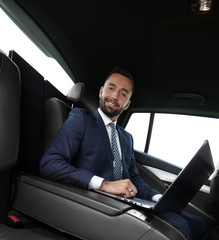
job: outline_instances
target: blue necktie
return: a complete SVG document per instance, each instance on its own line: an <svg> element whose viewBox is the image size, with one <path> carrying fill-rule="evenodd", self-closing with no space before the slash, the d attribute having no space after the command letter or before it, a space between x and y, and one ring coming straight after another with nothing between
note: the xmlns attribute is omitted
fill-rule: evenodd
<svg viewBox="0 0 219 240"><path fill-rule="evenodd" d="M122 177L122 167L121 160L118 148L118 146L116 138L116 127L114 123L112 122L109 124L111 128L111 146L113 159L114 175L114 179L116 180L120 180Z"/></svg>

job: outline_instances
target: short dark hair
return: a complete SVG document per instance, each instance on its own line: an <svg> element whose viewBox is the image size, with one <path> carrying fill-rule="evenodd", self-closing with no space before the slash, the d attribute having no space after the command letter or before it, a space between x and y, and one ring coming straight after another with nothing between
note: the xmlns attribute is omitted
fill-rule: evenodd
<svg viewBox="0 0 219 240"><path fill-rule="evenodd" d="M135 89L135 82L133 77L131 73L125 68L121 66L117 66L113 68L111 72L107 75L105 82L107 81L112 74L117 73L122 75L128 78L132 83L132 94L134 93Z"/></svg>

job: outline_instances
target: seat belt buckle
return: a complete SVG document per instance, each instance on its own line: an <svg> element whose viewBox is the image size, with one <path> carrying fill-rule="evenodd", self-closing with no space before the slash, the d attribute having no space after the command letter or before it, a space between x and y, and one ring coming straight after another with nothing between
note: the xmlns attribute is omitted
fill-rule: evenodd
<svg viewBox="0 0 219 240"><path fill-rule="evenodd" d="M10 215L8 216L9 220L9 225L11 225L11 227L18 228L20 228L22 224L22 222L18 217L13 215Z"/></svg>

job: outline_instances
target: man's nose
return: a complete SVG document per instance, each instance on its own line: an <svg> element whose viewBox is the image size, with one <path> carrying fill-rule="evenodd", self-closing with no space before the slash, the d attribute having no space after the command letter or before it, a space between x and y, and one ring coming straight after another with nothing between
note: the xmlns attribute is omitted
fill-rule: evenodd
<svg viewBox="0 0 219 240"><path fill-rule="evenodd" d="M114 91L112 95L113 99L118 100L119 98L119 92L118 91Z"/></svg>

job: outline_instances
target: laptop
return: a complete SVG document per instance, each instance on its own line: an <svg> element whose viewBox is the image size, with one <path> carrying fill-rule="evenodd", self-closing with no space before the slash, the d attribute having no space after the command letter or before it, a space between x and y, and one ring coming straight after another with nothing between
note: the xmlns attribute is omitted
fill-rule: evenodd
<svg viewBox="0 0 219 240"><path fill-rule="evenodd" d="M107 193L97 190L96 191L102 194L115 198L124 202L139 206L144 208L153 210L155 213L168 212L172 212L179 213L182 211L212 174L215 169L208 140L205 140L202 146L183 170L179 174L175 180L166 191L157 203L155 202L137 198L127 198L120 196Z"/></svg>

